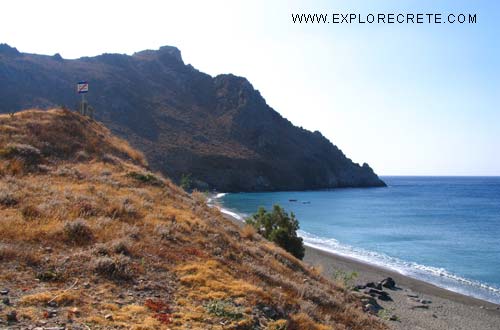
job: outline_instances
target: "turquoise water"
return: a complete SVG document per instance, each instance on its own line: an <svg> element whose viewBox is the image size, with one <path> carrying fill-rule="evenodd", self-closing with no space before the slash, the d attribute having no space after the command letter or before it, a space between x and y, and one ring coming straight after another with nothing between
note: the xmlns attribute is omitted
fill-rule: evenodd
<svg viewBox="0 0 500 330"><path fill-rule="evenodd" d="M451 290L490 301L500 303L500 177L383 177L388 188L338 189L318 191L220 194L218 199L224 209L245 215L255 212L260 205L269 208L274 204L281 204L286 210L294 212L300 222L301 229L300 234L308 245L395 270L403 274L426 281Z"/></svg>

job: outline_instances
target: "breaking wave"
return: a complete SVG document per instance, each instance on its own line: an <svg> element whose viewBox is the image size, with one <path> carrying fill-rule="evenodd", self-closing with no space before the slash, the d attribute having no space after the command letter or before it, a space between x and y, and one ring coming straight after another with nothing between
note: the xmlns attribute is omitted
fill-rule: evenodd
<svg viewBox="0 0 500 330"><path fill-rule="evenodd" d="M428 266L406 261L376 252L350 246L339 242L333 238L323 238L304 231L299 231L299 235L304 239L304 244L311 247L328 252L339 255L398 272L403 275L427 282L448 290L496 303L500 303L500 288L495 287L487 284L465 278L452 273L443 268Z"/></svg>

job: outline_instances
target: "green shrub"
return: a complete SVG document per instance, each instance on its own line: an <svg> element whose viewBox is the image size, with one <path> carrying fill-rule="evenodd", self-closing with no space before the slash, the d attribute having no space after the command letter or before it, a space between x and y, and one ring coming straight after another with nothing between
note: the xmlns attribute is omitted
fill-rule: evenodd
<svg viewBox="0 0 500 330"><path fill-rule="evenodd" d="M305 251L302 238L297 236L297 231L299 228L299 224L293 213L288 214L280 205L274 205L272 212L268 212L262 207L250 218L246 220L247 224L253 226L262 236L271 241L274 242L299 259L303 259Z"/></svg>
<svg viewBox="0 0 500 330"><path fill-rule="evenodd" d="M144 183L156 186L160 186L163 184L161 180L158 177L151 173L147 172L142 173L133 171L127 174L128 176Z"/></svg>
<svg viewBox="0 0 500 330"><path fill-rule="evenodd" d="M123 255L118 255L112 258L105 256L97 258L94 262L94 271L98 274L112 280L128 280L132 278L133 272L132 274L131 262L130 258Z"/></svg>
<svg viewBox="0 0 500 330"><path fill-rule="evenodd" d="M243 317L243 314L239 310L239 309L235 307L233 303L229 301L219 300L213 300L207 303L205 307L207 311L211 314L216 316L221 317L232 319L239 319Z"/></svg>
<svg viewBox="0 0 500 330"><path fill-rule="evenodd" d="M350 272L342 271L344 270L337 269L333 275L333 277L334 281L342 285L346 288L350 290L354 289L354 283L357 277L358 277L358 273L354 271Z"/></svg>
<svg viewBox="0 0 500 330"><path fill-rule="evenodd" d="M180 186L183 190L187 191L190 191L192 187L192 181L191 174L183 174L180 181Z"/></svg>

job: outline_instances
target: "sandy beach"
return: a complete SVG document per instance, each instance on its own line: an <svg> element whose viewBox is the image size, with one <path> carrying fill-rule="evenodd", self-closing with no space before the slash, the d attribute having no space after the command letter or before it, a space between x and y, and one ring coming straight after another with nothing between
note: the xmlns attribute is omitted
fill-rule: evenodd
<svg viewBox="0 0 500 330"><path fill-rule="evenodd" d="M418 329L434 329L438 330L451 329L477 330L500 329L500 305L494 304L439 288L431 284L407 277L396 272L364 263L348 258L309 247L307 247L304 261L315 266L321 265L323 275L330 278L338 270L349 272L356 271L358 275L355 284L365 284L369 282L377 282L388 277L392 277L396 283L397 290L386 289L393 301L377 301L381 306L388 311L388 314L397 316L398 321L385 321L393 329L409 330ZM422 305L418 300L430 302ZM423 306L429 306L424 308L414 306Z"/></svg>
<svg viewBox="0 0 500 330"><path fill-rule="evenodd" d="M396 283L396 289L394 290L384 288L392 300L388 301L377 300L380 306L387 311L385 315L389 316L393 315L397 317L396 321L385 320L390 329L401 330L500 330L500 305L495 304L440 288L432 284L408 277L392 270L376 266L343 256L306 246L304 261L312 266L319 267L325 277L332 278L337 270L345 272L356 272L358 276L354 282L355 285L363 285L369 282L378 282L388 277L393 278ZM233 214L226 213L227 217L240 226L244 223ZM423 305L421 301L427 302Z"/></svg>

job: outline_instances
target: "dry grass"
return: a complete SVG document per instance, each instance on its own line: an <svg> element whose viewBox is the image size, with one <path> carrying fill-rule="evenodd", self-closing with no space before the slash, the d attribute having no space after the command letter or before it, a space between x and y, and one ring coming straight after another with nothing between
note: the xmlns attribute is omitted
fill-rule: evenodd
<svg viewBox="0 0 500 330"><path fill-rule="evenodd" d="M92 328L163 329L236 329L255 329L255 319L264 320L270 329L383 329L383 324L362 312L360 302L344 290L322 277L320 269L309 267L280 248L260 238L251 227L239 228L228 220L216 209L207 207L205 194L194 192L189 195L162 176L150 172L141 153L134 150L124 141L113 136L100 124L64 110L18 112L15 117L0 115L0 259L0 287L13 287L13 300L17 305L0 311L0 318L14 307L19 311L21 325L26 326L42 316L52 298L59 306L67 306L69 315L75 324L86 323ZM272 318L263 311L263 306L277 312ZM167 312L157 309L162 304L169 307ZM68 291L76 279L78 284ZM79 312L70 312L76 306Z"/></svg>
<svg viewBox="0 0 500 330"><path fill-rule="evenodd" d="M49 301L54 301L60 306L78 305L80 301L80 292L75 290L67 291L61 291L57 290L55 291L49 291L32 294L23 296L20 300L20 305L33 306L46 306Z"/></svg>
<svg viewBox="0 0 500 330"><path fill-rule="evenodd" d="M247 239L253 240L256 236L257 234L256 230L253 226L249 225L244 225L241 230L241 237Z"/></svg>

